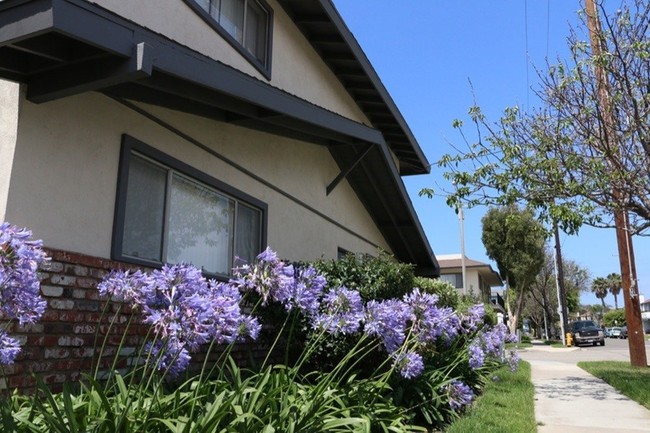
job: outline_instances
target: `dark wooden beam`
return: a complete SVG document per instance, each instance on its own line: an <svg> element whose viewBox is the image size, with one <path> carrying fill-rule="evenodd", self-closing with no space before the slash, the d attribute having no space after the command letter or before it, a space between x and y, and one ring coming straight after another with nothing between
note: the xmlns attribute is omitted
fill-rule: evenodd
<svg viewBox="0 0 650 433"><path fill-rule="evenodd" d="M112 57L88 61L82 64L73 64L40 74L28 79L27 99L36 103L41 103L89 91L100 90L121 83L131 81L150 76L152 72L153 54L150 46L144 43L139 43L133 49L133 55L125 60L118 57Z"/></svg>

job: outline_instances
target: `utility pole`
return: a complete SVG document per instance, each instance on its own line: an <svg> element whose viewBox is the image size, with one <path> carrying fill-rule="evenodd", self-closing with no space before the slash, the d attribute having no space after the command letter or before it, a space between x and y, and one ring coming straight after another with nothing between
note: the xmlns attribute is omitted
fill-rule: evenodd
<svg viewBox="0 0 650 433"><path fill-rule="evenodd" d="M464 219L463 206L461 202L459 202L458 211L458 215L460 226L460 238L461 260L461 266L462 278L463 286L465 294L471 295L467 284L466 275L466 265L465 252L464 229ZM484 295L481 293L481 300L485 302ZM489 295L487 301L489 304Z"/></svg>
<svg viewBox="0 0 650 433"><path fill-rule="evenodd" d="M564 276L560 244L559 228L555 221L553 224L554 231L555 249L554 259L558 305L558 311L560 318L561 338L563 345L566 345L565 334L568 327L568 318L566 304L566 292L564 282Z"/></svg>
<svg viewBox="0 0 650 433"><path fill-rule="evenodd" d="M621 272L628 334L628 341L631 366L647 367L647 361L640 308L631 234L629 230L627 210L623 207L618 206L614 213L615 228ZM599 103L601 105L605 136L610 148L615 150L617 145L614 127L614 116L612 112L609 89L606 76L601 66L595 65L594 70L597 82ZM597 9L596 0L585 0L585 6L593 56L600 56L602 52L602 36ZM622 204L623 199L621 191L614 186L613 195L618 205Z"/></svg>

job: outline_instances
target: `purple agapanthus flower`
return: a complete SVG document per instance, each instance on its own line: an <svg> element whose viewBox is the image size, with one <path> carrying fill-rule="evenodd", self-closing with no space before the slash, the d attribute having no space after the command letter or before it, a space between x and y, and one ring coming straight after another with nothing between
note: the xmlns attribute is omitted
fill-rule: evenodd
<svg viewBox="0 0 650 433"><path fill-rule="evenodd" d="M450 407L454 410L458 410L468 405L474 400L475 394L469 386L458 380L453 380L446 388L449 399L449 403Z"/></svg>
<svg viewBox="0 0 650 433"><path fill-rule="evenodd" d="M0 365L10 365L14 363L15 359L20 352L20 347L19 342L15 339L9 336L4 330L0 329Z"/></svg>
<svg viewBox="0 0 650 433"><path fill-rule="evenodd" d="M291 290L291 302L289 305L289 310L294 306L308 317L314 317L318 312L320 305L320 300L323 296L327 282L324 276L320 275L314 267L310 266L303 266L295 269L294 281Z"/></svg>
<svg viewBox="0 0 650 433"><path fill-rule="evenodd" d="M476 369L482 367L484 363L485 354L479 342L475 341L470 343L468 347L469 357L469 364L472 369Z"/></svg>
<svg viewBox="0 0 650 433"><path fill-rule="evenodd" d="M459 334L460 320L455 312L450 307L437 307L438 296L425 293L416 288L404 297L404 302L409 305L413 312L412 319L412 332L421 343L434 343L440 336L446 341L451 341Z"/></svg>
<svg viewBox="0 0 650 433"><path fill-rule="evenodd" d="M516 369L518 362L518 356L515 351L506 355L505 345L510 339L505 325L501 323L491 328L487 328L482 332L477 335L468 347L469 355L469 363L472 368L478 368L484 365L485 359L491 359L500 362L509 362L512 369Z"/></svg>
<svg viewBox="0 0 650 433"><path fill-rule="evenodd" d="M145 284L148 276L139 270L134 272L119 270L113 270L104 277L97 287L100 295L104 297L108 297L118 301L123 301L135 307L143 305L145 301L144 297L145 293L141 290L141 286Z"/></svg>
<svg viewBox="0 0 650 433"><path fill-rule="evenodd" d="M313 320L314 327L323 329L327 332L334 335L341 334L352 334L358 331L364 316L361 298L358 291L349 289L343 286L329 291L324 297L321 304L321 311Z"/></svg>
<svg viewBox="0 0 650 433"><path fill-rule="evenodd" d="M239 324L239 330L238 341L242 341L249 338L256 341L258 337L261 330L261 325L256 317L250 316L243 316Z"/></svg>
<svg viewBox="0 0 650 433"><path fill-rule="evenodd" d="M512 372L516 372L518 368L520 360L520 356L518 352L514 350L513 350L509 352L508 361L508 363Z"/></svg>
<svg viewBox="0 0 650 433"><path fill-rule="evenodd" d="M424 365L422 356L414 351L397 354L393 356L394 360L393 367L399 370L401 376L407 379L411 379L420 376L424 369Z"/></svg>
<svg viewBox="0 0 650 433"><path fill-rule="evenodd" d="M42 249L42 240L31 240L32 233L28 230L20 229L5 222L0 225L0 316L6 320L17 320L21 325L38 321L44 312L47 303L40 297L40 282L38 272L39 266L48 259Z"/></svg>
<svg viewBox="0 0 650 433"><path fill-rule="evenodd" d="M45 311L46 303L40 295L40 281L38 273L40 265L49 259L42 250L42 241L31 239L32 233L25 229L20 229L5 222L0 225L0 319L6 322L17 320L20 325L34 323L39 320ZM12 364L20 351L20 346L17 340L9 336L5 330L0 330L0 364L5 365Z"/></svg>
<svg viewBox="0 0 650 433"><path fill-rule="evenodd" d="M404 342L406 337L406 331L410 320L412 316L412 309L404 301L393 299L381 301L369 301L366 306L365 313L365 331L368 335L380 338L385 349L390 353L397 351Z"/></svg>
<svg viewBox="0 0 650 433"><path fill-rule="evenodd" d="M145 362L153 364L156 370L160 371L167 376L171 378L175 378L185 371L189 365L191 358L187 350L183 344L173 339L169 339L164 342L160 341L153 343L147 343L144 348L146 358Z"/></svg>
<svg viewBox="0 0 650 433"><path fill-rule="evenodd" d="M143 322L151 326L153 340L157 342L152 348L157 351L157 358L163 363L157 369L176 374L189 364L189 353L197 351L201 345L209 342L228 343L247 337L256 338L259 333L260 326L256 319L242 313L240 305L241 294L236 285L206 280L199 269L187 264L178 264L173 266L167 265L148 274L142 273L115 272L108 275L99 286L102 294L115 296L134 305L141 313Z"/></svg>
<svg viewBox="0 0 650 433"><path fill-rule="evenodd" d="M462 325L465 330L469 332L476 331L483 323L484 318L485 314L485 308L483 304L476 304L469 308L466 314L462 316Z"/></svg>
<svg viewBox="0 0 650 433"><path fill-rule="evenodd" d="M291 291L291 287L294 282L294 272L293 267L282 262L274 251L267 247L267 249L258 255L254 263L246 265L233 269L233 277L230 282L243 292L249 292L256 291L261 297L262 301L262 305L266 305L271 301L277 301L283 303L290 298Z"/></svg>

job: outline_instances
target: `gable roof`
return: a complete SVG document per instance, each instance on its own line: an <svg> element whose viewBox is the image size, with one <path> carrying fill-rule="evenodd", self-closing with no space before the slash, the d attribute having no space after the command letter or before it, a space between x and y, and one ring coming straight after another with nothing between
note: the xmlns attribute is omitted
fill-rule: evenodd
<svg viewBox="0 0 650 433"><path fill-rule="evenodd" d="M26 98L37 104L89 91L100 91L110 96L149 103L238 125L326 146L341 169L341 175L329 185L328 193L344 176L367 209L398 259L415 264L420 275L438 275L438 265L392 158L390 149L398 156L404 174L429 171L428 164L405 122L359 47L329 0L281 1L318 51L322 53L324 45L305 21L298 18L303 13L315 12L338 50L353 54L347 61L372 98L366 103L362 92L351 84L347 74L339 70L337 76L377 126L371 127L358 123L283 91L220 62L205 56L94 4L81 0L5 0L0 3L0 77L27 84ZM322 56L332 67L336 67L334 56L330 54Z"/></svg>

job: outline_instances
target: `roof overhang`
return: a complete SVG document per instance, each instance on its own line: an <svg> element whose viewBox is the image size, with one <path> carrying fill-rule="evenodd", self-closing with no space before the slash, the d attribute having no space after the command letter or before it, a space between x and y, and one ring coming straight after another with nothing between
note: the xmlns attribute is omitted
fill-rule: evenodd
<svg viewBox="0 0 650 433"><path fill-rule="evenodd" d="M0 77L26 84L26 98L32 102L41 103L90 91L99 91L109 95L152 104L326 146L342 170L347 170L346 177L378 226L397 258L416 265L418 274L438 276L439 268L390 153L383 131L353 121L283 91L122 18L107 10L82 0L5 0L0 3ZM319 3L325 9L332 7L330 1L306 3ZM367 152L361 159L359 152Z"/></svg>
<svg viewBox="0 0 650 433"><path fill-rule="evenodd" d="M399 170L401 175L430 173L430 165L408 125L362 49L336 9L331 0L278 0L315 49L336 75L370 120L375 128L381 131L391 151L396 155L400 162Z"/></svg>

